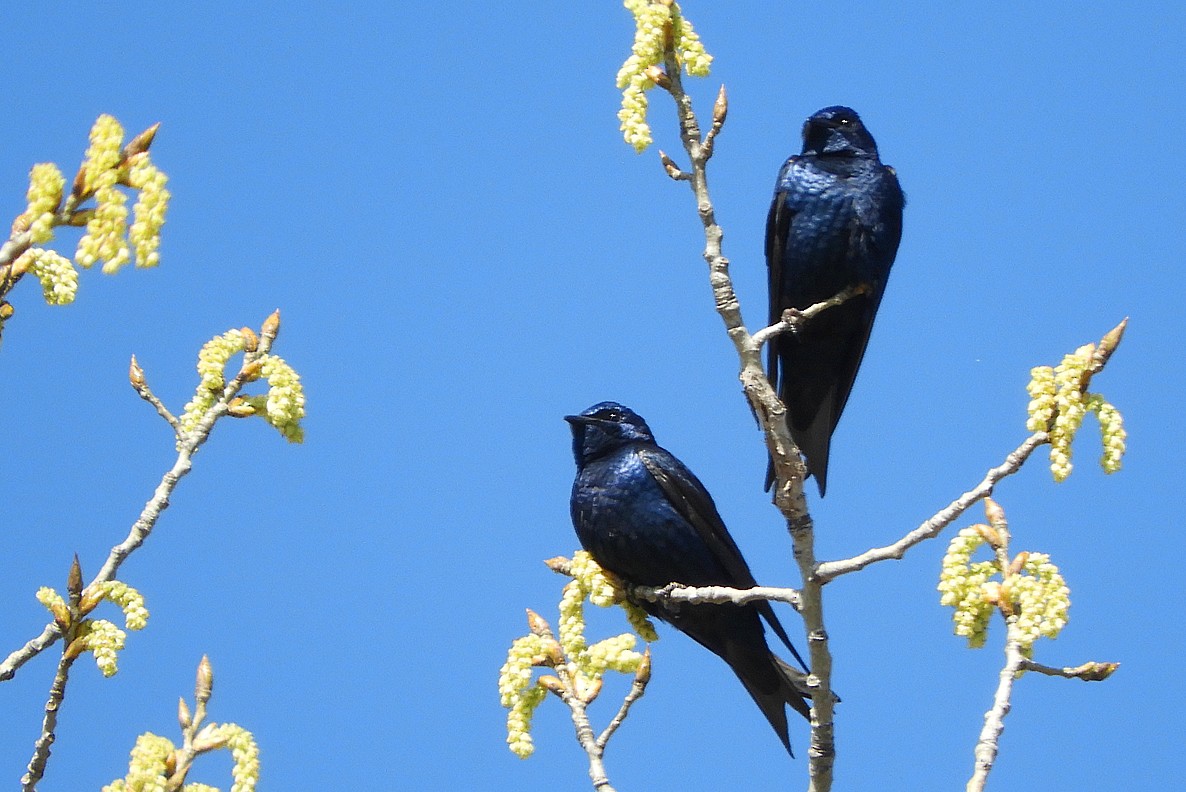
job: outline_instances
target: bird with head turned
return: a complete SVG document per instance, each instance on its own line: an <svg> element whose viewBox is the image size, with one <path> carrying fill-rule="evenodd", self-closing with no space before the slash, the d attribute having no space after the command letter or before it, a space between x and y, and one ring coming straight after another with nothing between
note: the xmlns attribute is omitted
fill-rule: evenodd
<svg viewBox="0 0 1186 792"><path fill-rule="evenodd" d="M571 427L577 471L570 502L572 520L580 543L601 567L631 586L662 587L671 584L752 588L758 584L705 487L679 459L658 445L644 418L617 402L601 402L576 415L565 416ZM809 710L801 684L804 673L790 666L768 649L763 619L802 665L803 663L768 601L745 604L672 604L639 599L636 604L695 640L728 663L790 753L786 705L808 718Z"/></svg>

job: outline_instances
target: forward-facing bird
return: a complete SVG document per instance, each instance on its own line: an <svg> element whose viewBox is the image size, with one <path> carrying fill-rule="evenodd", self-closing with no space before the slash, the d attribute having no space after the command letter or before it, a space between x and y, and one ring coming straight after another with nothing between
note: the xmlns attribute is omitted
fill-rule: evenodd
<svg viewBox="0 0 1186 792"><path fill-rule="evenodd" d="M783 332L768 345L768 377L787 408L788 429L805 458L808 474L816 479L821 497L825 495L830 439L848 399L901 238L904 197L894 170L880 161L876 143L854 110L834 105L818 111L804 123L802 154L790 157L779 171L766 229L770 324L780 320L785 309L805 309L852 287L863 286L866 291L811 318L795 332ZM767 474L767 490L774 479L772 465Z"/></svg>
<svg viewBox="0 0 1186 792"><path fill-rule="evenodd" d="M580 543L602 567L630 585L661 587L671 583L695 586L753 587L757 584L738 547L727 530L708 491L682 462L657 444L643 417L616 402L602 402L566 419L571 425L577 472L570 503L572 520ZM786 704L807 718L810 710L795 682L804 675L773 654L766 643L763 617L800 663L801 659L767 601L738 606L730 604L672 605L641 600L636 603L656 617L665 620L722 658L734 671L790 753Z"/></svg>

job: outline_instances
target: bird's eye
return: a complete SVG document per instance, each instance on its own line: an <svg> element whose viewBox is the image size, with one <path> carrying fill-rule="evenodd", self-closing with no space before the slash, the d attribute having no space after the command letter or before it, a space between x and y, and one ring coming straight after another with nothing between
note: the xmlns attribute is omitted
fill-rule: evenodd
<svg viewBox="0 0 1186 792"><path fill-rule="evenodd" d="M608 420L616 422L620 422L623 416L621 412L615 409L611 409L606 412L605 417Z"/></svg>
<svg viewBox="0 0 1186 792"><path fill-rule="evenodd" d="M847 126L851 124L851 119L844 117L839 117L838 122L843 126Z"/></svg>

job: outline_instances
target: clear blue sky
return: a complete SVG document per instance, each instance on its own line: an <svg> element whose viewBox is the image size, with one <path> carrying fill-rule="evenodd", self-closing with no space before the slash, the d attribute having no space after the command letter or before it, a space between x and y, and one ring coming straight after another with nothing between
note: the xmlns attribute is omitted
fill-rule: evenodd
<svg viewBox="0 0 1186 792"><path fill-rule="evenodd" d="M120 575L149 598L149 629L130 636L117 677L104 681L89 662L75 666L44 790L94 789L125 773L127 753L141 730L176 737L175 705L205 652L218 674L211 717L252 728L263 747L264 789L586 789L586 769L563 708L547 701L536 722L537 754L524 763L507 752L494 682L509 641L524 631L523 607L553 615L562 582L540 562L577 546L566 511L573 470L565 415L609 397L631 405L708 486L761 583L794 585L788 537L762 490L763 450L735 378L736 360L712 307L691 195L663 175L653 151L638 157L619 140L613 77L631 42L629 13L606 3L198 4L45 4L4 11L8 112L0 132L0 190L8 217L20 213L29 165L52 159L72 173L96 115L111 112L132 130L163 122L153 151L175 194L158 270L85 275L75 306L45 308L33 283L20 286L1 352L5 575L0 576L0 653L39 633L47 615L32 597L40 585L62 586L74 551L90 576L125 532L174 455L168 427L126 385L127 358L136 353L157 393L178 408L192 393L196 350L212 335L284 311L278 351L302 373L309 397L306 445L291 448L260 421L221 423L150 540ZM859 109L908 193L903 243L867 356L833 449L827 501L813 502L821 558L844 557L901 536L976 481L1023 437L1027 373L1132 316L1131 332L1097 387L1124 412L1132 442L1122 474L1102 476L1093 424L1082 437L1072 480L1056 487L1040 462L997 489L1021 548L1050 552L1072 587L1071 625L1037 657L1055 666L1099 659L1124 664L1105 685L1026 677L1018 687L992 789L1160 788L1180 773L1183 547L1177 503L1181 460L1183 193L1180 183L1184 13L1178 4L983 7L931 3L686 3L715 62L713 77L693 85L705 113L720 81L730 89L730 114L710 176L748 326L764 320L763 223L775 174L812 110L840 102ZM944 790L962 786L1002 659L997 629L985 651L966 650L934 590L946 538L827 588L827 617L837 664L838 789ZM807 764L789 760L735 679L719 661L669 629L655 648L655 681L606 754L618 790L802 789ZM28 761L53 671L52 652L0 687L0 777L13 784ZM678 148L670 108L655 94L655 139L670 153ZM190 779L229 787L228 759L202 762ZM593 713L603 724L615 708L610 696ZM794 723L791 740L804 750L807 726Z"/></svg>

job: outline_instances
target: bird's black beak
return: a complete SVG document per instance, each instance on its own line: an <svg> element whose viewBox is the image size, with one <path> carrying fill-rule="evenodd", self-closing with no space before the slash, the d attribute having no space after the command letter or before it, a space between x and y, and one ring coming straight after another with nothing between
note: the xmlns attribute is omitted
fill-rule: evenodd
<svg viewBox="0 0 1186 792"><path fill-rule="evenodd" d="M592 423L594 419L587 416L575 415L564 416L565 421L575 426L583 426Z"/></svg>

